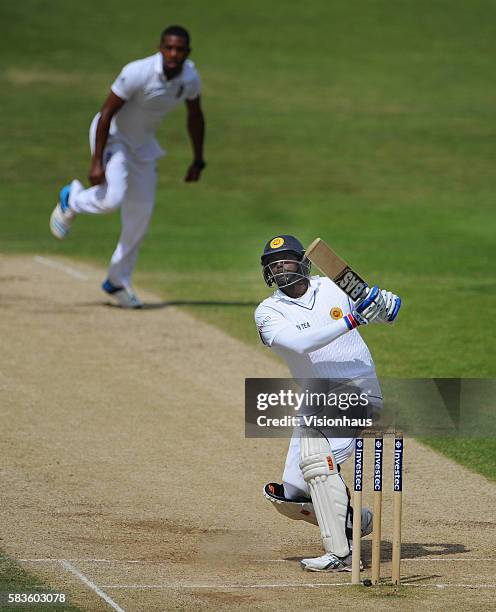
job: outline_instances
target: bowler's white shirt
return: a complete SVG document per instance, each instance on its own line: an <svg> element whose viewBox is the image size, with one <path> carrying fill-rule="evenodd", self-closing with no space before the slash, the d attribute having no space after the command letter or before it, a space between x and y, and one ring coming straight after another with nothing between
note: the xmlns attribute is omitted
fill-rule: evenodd
<svg viewBox="0 0 496 612"><path fill-rule="evenodd" d="M124 142L139 159L146 160L153 160L164 154L155 137L156 131L164 116L186 99L191 100L199 96L201 87L199 75L192 61L186 59L181 73L172 79L167 79L163 70L163 58L160 52L151 56L131 62L124 67L111 87L112 92L127 102L113 117L109 134L111 138Z"/></svg>
<svg viewBox="0 0 496 612"><path fill-rule="evenodd" d="M281 356L287 364L294 378L330 378L335 379L376 378L375 368L369 349L356 329L347 332L326 346L307 354L301 354L272 344L281 329L292 329L297 334L304 334L306 330L320 328L351 313L352 305L345 293L326 277L313 276L310 280L309 288L303 296L297 299L291 298L278 289L258 306L255 312L255 319L262 342Z"/></svg>

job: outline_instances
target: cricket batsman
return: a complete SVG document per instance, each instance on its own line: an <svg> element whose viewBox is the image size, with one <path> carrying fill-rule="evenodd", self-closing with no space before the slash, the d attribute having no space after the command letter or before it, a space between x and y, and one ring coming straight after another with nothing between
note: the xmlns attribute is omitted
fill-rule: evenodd
<svg viewBox="0 0 496 612"><path fill-rule="evenodd" d="M397 315L402 302L398 296L375 286L367 289L363 297L354 303L328 277L310 276L311 265L299 240L293 236L280 234L268 241L261 257L264 280L269 287L276 286L276 291L256 308L255 318L261 341L286 361L294 379L344 379L355 382L366 381L366 393L374 395L378 404L382 401L380 388L371 354L358 330L360 326L372 323L392 324ZM329 431L305 428L295 431L290 443L281 484L269 483L264 488L264 494L279 512L292 519L301 519L319 526L325 552L321 557L302 559L301 564L305 571L351 571L352 512L349 493L340 473L340 465L353 454L355 443L354 437L330 437ZM372 532L372 513L366 507L362 512L362 536Z"/></svg>

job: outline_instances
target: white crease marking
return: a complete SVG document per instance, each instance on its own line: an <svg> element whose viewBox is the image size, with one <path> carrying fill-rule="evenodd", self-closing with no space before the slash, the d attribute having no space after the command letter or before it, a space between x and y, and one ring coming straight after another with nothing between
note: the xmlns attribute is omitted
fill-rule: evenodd
<svg viewBox="0 0 496 612"><path fill-rule="evenodd" d="M109 585L103 585L102 588L111 589L236 589L299 588L319 588L344 587L355 586L348 582L343 583L287 583L241 584L219 584L185 583L149 584ZM406 587L439 588L437 589L450 588L496 589L496 584L481 584L477 585L473 584L420 584L407 582L400 585ZM379 586L394 586L386 583Z"/></svg>
<svg viewBox="0 0 496 612"><path fill-rule="evenodd" d="M88 280L88 276L82 272L72 267L55 260L40 256L35 256L34 259L36 262L58 270L62 271L71 276L80 280L84 281Z"/></svg>
<svg viewBox="0 0 496 612"><path fill-rule="evenodd" d="M61 560L60 562L63 567L67 570L73 574L92 590L101 598L113 608L117 612L124 612L126 611L122 608L100 588L96 584L91 581L75 567L71 563L66 560Z"/></svg>

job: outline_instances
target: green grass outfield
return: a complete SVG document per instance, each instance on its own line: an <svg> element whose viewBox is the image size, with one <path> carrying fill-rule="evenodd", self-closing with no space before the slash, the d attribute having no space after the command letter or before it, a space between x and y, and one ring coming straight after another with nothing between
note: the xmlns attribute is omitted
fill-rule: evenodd
<svg viewBox="0 0 496 612"><path fill-rule="evenodd" d="M0 144L0 251L14 253L41 253L79 258L105 265L115 245L119 216L77 218L72 237L62 245L49 235L47 221L60 186L75 176L84 178L88 169L87 127L123 64L154 52L160 30L171 22L183 23L191 29L193 55L203 79L208 131L205 180L194 186L181 182L190 157L182 110L169 117L159 134L170 155L162 160L156 212L139 260L136 280L169 299L212 303L188 309L251 344L258 341L252 318L253 305L269 293L260 276L259 255L265 241L277 233L295 233L306 243L320 234L366 277L400 293L405 303L396 328L375 327L363 331L381 375L408 377L446 376L489 377L495 375L494 287L496 146L494 58L496 54L496 4L489 0L418 0L414 3L364 0L349 4L336 1L212 1L166 2L115 0L77 2L27 0L1 3L0 20L7 25L0 41L2 64L0 68L2 133ZM466 464L493 478L496 473L495 442L469 440Z"/></svg>

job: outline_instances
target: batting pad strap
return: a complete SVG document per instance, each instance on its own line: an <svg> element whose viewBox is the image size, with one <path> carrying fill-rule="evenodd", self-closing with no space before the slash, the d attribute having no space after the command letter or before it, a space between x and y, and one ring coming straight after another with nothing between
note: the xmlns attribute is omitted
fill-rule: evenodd
<svg viewBox="0 0 496 612"><path fill-rule="evenodd" d="M300 468L309 487L317 522L319 526L325 550L340 557L346 557L350 551L346 531L346 524L349 501L345 485L338 472L338 468L326 437L317 434L316 430L307 429L302 431L300 442Z"/></svg>

